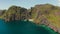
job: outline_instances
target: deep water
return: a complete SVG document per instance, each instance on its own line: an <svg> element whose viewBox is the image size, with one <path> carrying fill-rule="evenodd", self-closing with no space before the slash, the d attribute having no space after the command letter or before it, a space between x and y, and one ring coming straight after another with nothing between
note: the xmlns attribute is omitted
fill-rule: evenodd
<svg viewBox="0 0 60 34"><path fill-rule="evenodd" d="M22 21L18 20L20 21L15 21L5 22L4 20L0 20L0 34L58 34L46 26L42 27L44 26L38 26L35 24L31 22L27 21ZM49 29L46 29L47 28Z"/></svg>

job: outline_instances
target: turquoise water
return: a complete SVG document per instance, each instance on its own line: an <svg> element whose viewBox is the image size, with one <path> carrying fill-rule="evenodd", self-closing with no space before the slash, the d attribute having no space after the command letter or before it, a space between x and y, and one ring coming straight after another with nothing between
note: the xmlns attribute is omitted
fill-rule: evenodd
<svg viewBox="0 0 60 34"><path fill-rule="evenodd" d="M4 22L4 20L0 20L0 34L57 34L57 33L50 29L46 26L45 25L41 26L37 26L37 25L31 22L27 21L16 21ZM43 26L44 26L44 27L43 28ZM47 28L47 29L46 30L46 28Z"/></svg>

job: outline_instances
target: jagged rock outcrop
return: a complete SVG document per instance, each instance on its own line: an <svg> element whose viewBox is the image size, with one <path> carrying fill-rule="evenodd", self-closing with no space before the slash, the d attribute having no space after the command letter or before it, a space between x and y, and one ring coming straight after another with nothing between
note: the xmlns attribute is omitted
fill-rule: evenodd
<svg viewBox="0 0 60 34"><path fill-rule="evenodd" d="M29 18L27 16L28 14L27 9L21 7L15 6L11 6L6 12L4 16L5 21L9 21L18 20L23 20Z"/></svg>

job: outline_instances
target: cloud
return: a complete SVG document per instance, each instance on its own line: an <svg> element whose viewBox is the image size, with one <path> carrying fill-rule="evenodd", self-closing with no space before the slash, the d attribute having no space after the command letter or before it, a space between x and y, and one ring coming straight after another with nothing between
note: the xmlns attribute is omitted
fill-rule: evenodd
<svg viewBox="0 0 60 34"><path fill-rule="evenodd" d="M58 0L58 6L60 6L60 0Z"/></svg>
<svg viewBox="0 0 60 34"><path fill-rule="evenodd" d="M58 0L59 1L60 3L60 0Z"/></svg>

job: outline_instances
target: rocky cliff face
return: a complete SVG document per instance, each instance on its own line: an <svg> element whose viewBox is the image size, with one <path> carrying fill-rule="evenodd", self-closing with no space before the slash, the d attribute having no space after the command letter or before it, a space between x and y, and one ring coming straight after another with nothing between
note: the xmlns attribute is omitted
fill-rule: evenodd
<svg viewBox="0 0 60 34"><path fill-rule="evenodd" d="M11 6L6 12L4 16L5 21L9 21L18 20L23 20L29 18L27 16L28 14L27 9L21 7L15 6Z"/></svg>
<svg viewBox="0 0 60 34"><path fill-rule="evenodd" d="M56 26L59 31L60 25L59 26L60 22L60 17L59 19L60 15L60 7L54 6L50 4L43 4L41 5L35 5L35 7L32 7L30 10L30 16L35 20L33 21L37 24L44 24L52 27L53 30ZM51 26L52 25L54 26ZM56 30L56 29L55 28L55 30Z"/></svg>

